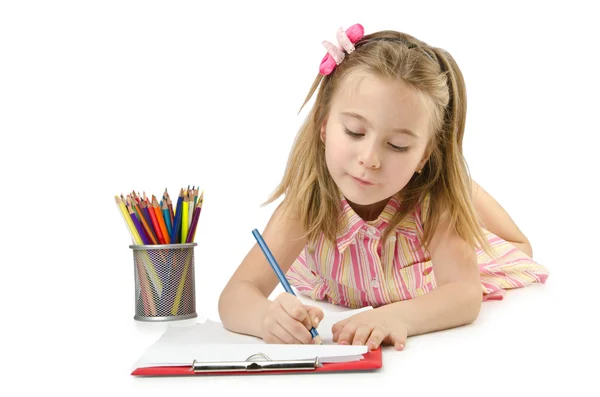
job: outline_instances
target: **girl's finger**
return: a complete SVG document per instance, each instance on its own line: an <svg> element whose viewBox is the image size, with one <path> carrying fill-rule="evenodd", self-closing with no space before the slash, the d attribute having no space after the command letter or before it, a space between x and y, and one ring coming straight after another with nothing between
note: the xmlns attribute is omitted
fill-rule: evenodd
<svg viewBox="0 0 600 397"><path fill-rule="evenodd" d="M323 319L324 317L324 313L322 309L312 306L305 306L310 317L311 323L315 328L317 328L319 324Z"/></svg>
<svg viewBox="0 0 600 397"><path fill-rule="evenodd" d="M270 331L267 336L264 338L263 339L266 343L273 344L285 344L285 342L272 333Z"/></svg>
<svg viewBox="0 0 600 397"><path fill-rule="evenodd" d="M284 309L288 316L301 323L305 325L303 326L308 329L312 328L312 324L308 312L306 308L298 298L290 294L287 294L280 299L280 306Z"/></svg>
<svg viewBox="0 0 600 397"><path fill-rule="evenodd" d="M337 339L337 343L339 344L343 344L348 345L352 343L357 327L357 325L353 323L347 323L339 333L339 335Z"/></svg>
<svg viewBox="0 0 600 397"><path fill-rule="evenodd" d="M311 335L307 326L300 322L294 318L290 317L285 310L281 309L276 315L275 319L280 326L288 333L293 337L294 341L289 343L302 344L309 344L313 343L312 335Z"/></svg>
<svg viewBox="0 0 600 397"><path fill-rule="evenodd" d="M386 336L386 332L384 328L382 327L375 327L371 333L369 338L366 343L369 348L369 350L374 350L378 348L384 340Z"/></svg>
<svg viewBox="0 0 600 397"><path fill-rule="evenodd" d="M303 343L287 330L286 330L277 320L270 330L271 333L278 338L284 342L282 343L291 344L299 344Z"/></svg>
<svg viewBox="0 0 600 397"><path fill-rule="evenodd" d="M359 326L358 326L354 334L353 340L352 343L354 345L365 345L370 336L373 329L371 326L364 324Z"/></svg>
<svg viewBox="0 0 600 397"><path fill-rule="evenodd" d="M392 343L394 346L395 350L403 350L405 346L406 342L406 337L404 334L396 333L395 333L390 335L390 339Z"/></svg>
<svg viewBox="0 0 600 397"><path fill-rule="evenodd" d="M336 342L337 342L339 335L342 330L347 323L349 321L346 319L347 320L343 320L336 323L332 326L332 330L333 341Z"/></svg>

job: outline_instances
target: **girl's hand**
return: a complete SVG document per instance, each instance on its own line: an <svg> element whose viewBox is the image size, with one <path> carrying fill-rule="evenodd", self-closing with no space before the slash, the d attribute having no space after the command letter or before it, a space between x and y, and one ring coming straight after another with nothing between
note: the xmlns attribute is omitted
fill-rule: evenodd
<svg viewBox="0 0 600 397"><path fill-rule="evenodd" d="M390 319L388 314L381 310L384 307L360 313L334 324L332 328L333 337L333 341L339 344L367 345L371 351L377 349L381 344L394 346L396 350L402 350L406 342L408 331L401 321Z"/></svg>
<svg viewBox="0 0 600 397"><path fill-rule="evenodd" d="M267 310L262 325L262 338L266 343L281 344L310 344L314 343L312 336L309 331L313 326L316 328L319 322L323 319L324 315L323 311L319 308L303 304L298 298L291 294L284 292L279 295L270 305Z"/></svg>

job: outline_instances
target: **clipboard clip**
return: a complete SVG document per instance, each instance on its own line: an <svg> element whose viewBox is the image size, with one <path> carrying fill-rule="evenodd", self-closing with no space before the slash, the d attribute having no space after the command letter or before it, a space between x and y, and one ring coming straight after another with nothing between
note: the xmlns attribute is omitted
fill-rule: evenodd
<svg viewBox="0 0 600 397"><path fill-rule="evenodd" d="M318 357L309 359L289 360L271 360L266 354L258 353L250 356L244 361L203 362L193 360L192 367L193 372L198 373L227 372L252 372L275 371L295 371L302 370L307 371L314 370L320 366Z"/></svg>

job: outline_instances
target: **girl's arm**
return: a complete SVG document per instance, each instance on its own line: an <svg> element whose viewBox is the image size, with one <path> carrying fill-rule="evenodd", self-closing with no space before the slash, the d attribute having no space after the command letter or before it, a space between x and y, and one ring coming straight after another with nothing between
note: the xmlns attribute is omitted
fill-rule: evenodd
<svg viewBox="0 0 600 397"><path fill-rule="evenodd" d="M368 344L372 349L382 343L391 344L402 350L407 337L465 325L474 322L478 316L482 301L482 287L476 257L475 248L469 244L454 231L449 228L447 221L440 221L429 247L432 257L433 271L435 276L437 287L426 294L413 299L396 302L368 311L363 312L335 324L333 328L333 340L339 343L356 344Z"/></svg>
<svg viewBox="0 0 600 397"><path fill-rule="evenodd" d="M473 248L454 231L449 229L446 222L440 221L438 228L432 239L430 250L432 256L433 272L435 276L437 287L425 295L409 300L392 303L385 308L391 312L395 312L396 317L406 326L408 336L415 335L461 326L474 322L479 315L482 299L482 289L474 246Z"/></svg>
<svg viewBox="0 0 600 397"><path fill-rule="evenodd" d="M472 181L473 202L476 210L480 218L480 222L481 226L503 239L511 243L531 258L533 254L531 245L526 236L522 233L506 211L502 208L500 204L481 187L474 181Z"/></svg>
<svg viewBox="0 0 600 397"><path fill-rule="evenodd" d="M255 244L239 266L220 295L218 307L220 317L224 326L230 330L235 332L262 337L262 322L271 302L268 298L271 293L279 282L276 275L270 266L258 244ZM281 204L273 214L262 235L270 250L285 275L305 245L304 231L299 221L283 217Z"/></svg>

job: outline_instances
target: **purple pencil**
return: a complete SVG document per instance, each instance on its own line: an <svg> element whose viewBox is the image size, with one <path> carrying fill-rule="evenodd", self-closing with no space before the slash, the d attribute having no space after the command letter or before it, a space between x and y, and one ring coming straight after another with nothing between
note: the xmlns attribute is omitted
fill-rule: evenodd
<svg viewBox="0 0 600 397"><path fill-rule="evenodd" d="M198 219L199 218L200 208L196 207L194 210L192 219L191 223L191 227L186 239L186 243L192 243L195 232Z"/></svg>
<svg viewBox="0 0 600 397"><path fill-rule="evenodd" d="M195 207L193 215L191 227L186 240L186 243L190 243L193 242L195 235L200 214L202 208L203 200L203 192L202 192Z"/></svg>

